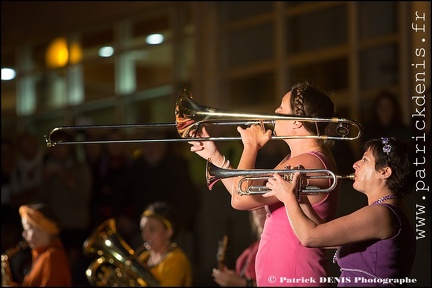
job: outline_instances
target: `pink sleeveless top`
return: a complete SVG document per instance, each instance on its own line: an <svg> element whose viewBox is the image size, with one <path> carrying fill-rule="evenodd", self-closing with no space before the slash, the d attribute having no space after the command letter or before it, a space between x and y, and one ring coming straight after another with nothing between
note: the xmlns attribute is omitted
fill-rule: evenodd
<svg viewBox="0 0 432 288"><path fill-rule="evenodd" d="M279 202L272 205L266 206L268 212L260 242L256 259L256 266L257 286L327 286L328 284L320 283L320 277L326 277L326 258L323 250L319 248L308 248L303 246L297 238L290 225L283 203ZM335 189L329 193L323 200L313 205L314 209L320 217L326 221L332 219L336 216L339 190L339 184ZM325 168L337 173L337 169L327 157L320 152L309 152L321 160Z"/></svg>

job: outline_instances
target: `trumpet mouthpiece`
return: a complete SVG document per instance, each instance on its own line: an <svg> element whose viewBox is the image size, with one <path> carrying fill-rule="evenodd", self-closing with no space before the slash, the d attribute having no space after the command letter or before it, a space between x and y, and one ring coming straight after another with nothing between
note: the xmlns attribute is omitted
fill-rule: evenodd
<svg viewBox="0 0 432 288"><path fill-rule="evenodd" d="M353 180L355 179L355 175L354 173L352 174L341 176L337 175L336 178L339 179L349 179Z"/></svg>

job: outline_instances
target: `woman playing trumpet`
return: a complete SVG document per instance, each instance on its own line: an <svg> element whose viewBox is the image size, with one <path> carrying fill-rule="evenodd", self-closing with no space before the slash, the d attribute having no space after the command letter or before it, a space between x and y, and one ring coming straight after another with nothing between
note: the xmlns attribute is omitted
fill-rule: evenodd
<svg viewBox="0 0 432 288"><path fill-rule="evenodd" d="M267 211L267 217L261 238L256 259L257 286L316 286L320 283L309 283L308 279L327 276L325 264L325 255L323 249L303 247L292 230L282 203L274 196L265 198L260 195L240 196L236 190L241 177L225 178L222 181L231 196L231 204L233 208L240 210L249 210L264 206ZM329 118L333 117L334 111L334 105L329 96L307 83L300 83L295 85L282 99L280 106L275 110L275 114L288 114L301 116ZM300 165L307 169L327 169L337 173L337 168L332 154L324 141L307 137L284 139L285 143L289 146L290 152L274 169L283 169ZM255 169L256 158L259 150L271 139L272 131L266 131L259 125L253 125L245 129L238 127L243 143L243 151L237 169ZM275 136L284 135L307 136L325 134L325 128L328 123L291 120L276 120L274 130ZM332 192L307 197L316 212L313 216L316 221L327 221L335 217L336 213L338 196L339 184ZM190 150L219 167L226 168L231 167L230 163L219 151L213 141L192 141ZM326 179L310 181L310 185L326 188L330 186L330 180ZM207 131L203 129L200 136L209 137ZM301 202L301 207L307 206ZM289 279L283 282L279 279Z"/></svg>
<svg viewBox="0 0 432 288"><path fill-rule="evenodd" d="M354 163L355 177L353 188L367 196L368 205L346 216L324 223L317 222L313 216L315 211L308 209L300 208L295 195L295 189L299 174L295 174L291 182L283 180L280 176L275 174L265 185L272 190L262 197L276 197L284 203L286 213L294 232L304 246L311 247L339 247L334 257L341 269L340 278L344 280L338 286L358 286L362 287L397 286L391 280L403 279L410 276L416 250L415 232L410 225L402 198L412 192L415 184L414 150L404 142L391 138L372 139L365 143L365 152L360 160Z"/></svg>

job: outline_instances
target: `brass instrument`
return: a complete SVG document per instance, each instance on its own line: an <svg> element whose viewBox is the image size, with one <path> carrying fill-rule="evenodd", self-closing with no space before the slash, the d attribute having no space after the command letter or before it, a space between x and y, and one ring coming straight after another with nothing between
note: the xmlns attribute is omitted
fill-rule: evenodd
<svg viewBox="0 0 432 288"><path fill-rule="evenodd" d="M135 252L116 231L115 219L111 218L102 223L89 237L84 243L83 248L85 255L97 255L100 257L91 263L86 271L86 275L88 280L92 286L105 287L126 287L149 286L159 286L159 282L154 277L148 269L140 263Z"/></svg>
<svg viewBox="0 0 432 288"><path fill-rule="evenodd" d="M337 136L325 135L319 135L317 130L317 135L291 136L293 135L279 136L273 135L271 139L274 140L278 139L301 138L337 140L354 140L360 138L362 132L362 128L360 124L353 120L341 118L326 118L304 117L297 115L267 114L250 114L234 113L229 111L201 105L194 100L191 91L185 88L180 91L176 102L175 113L175 123L124 124L114 125L94 125L72 126L63 126L57 127L52 130L45 136L46 142L48 147L61 144L84 144L107 143L155 142L203 141L218 141L241 140L241 137L196 137L197 133L203 126L220 125L251 125L258 124L272 130L276 120L294 120L306 122L324 122L337 124L332 130L336 131ZM68 141L64 139L55 139L56 132L69 130L82 131L93 129L103 129L158 128L166 128L168 127L175 127L180 138L168 139L129 139L96 140ZM357 134L350 136L351 132L350 126L357 130Z"/></svg>
<svg viewBox="0 0 432 288"><path fill-rule="evenodd" d="M297 194L298 198L302 195L314 195L318 193L327 193L332 191L336 187L338 179L354 179L354 174L346 175L344 176L336 175L332 171L324 169L304 169L301 165L293 169L247 169L243 170L235 169L226 169L215 166L211 161L207 161L206 170L206 182L210 191L216 182L222 179L234 177L244 177L239 181L237 193L241 195L248 195L263 194L269 191L269 188L265 186L250 186L245 190L241 188L244 181L259 180L266 180L273 176L275 173L281 175L284 179L288 179L295 172L301 172L300 179L298 182ZM332 184L327 188L321 188L314 186L305 185L309 179L333 179Z"/></svg>
<svg viewBox="0 0 432 288"><path fill-rule="evenodd" d="M1 256L1 267L2 287L6 287L10 286L11 282L15 282L21 284L25 273L25 269L29 269L32 262L31 252L28 244L25 240L21 240L16 246L5 251ZM28 252L24 258L19 259L21 263L18 263L19 267L11 267L14 265L11 261L13 257L17 257L17 255L22 252ZM23 275L16 275L12 272L17 270Z"/></svg>

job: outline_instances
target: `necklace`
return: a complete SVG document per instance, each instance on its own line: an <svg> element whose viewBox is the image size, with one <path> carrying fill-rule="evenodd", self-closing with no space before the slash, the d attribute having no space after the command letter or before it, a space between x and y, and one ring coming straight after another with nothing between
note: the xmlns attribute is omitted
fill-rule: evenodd
<svg viewBox="0 0 432 288"><path fill-rule="evenodd" d="M177 245L178 244L174 243L175 242L171 243L166 251L160 255L159 259L153 260L152 254L151 253L148 259L147 264L149 267L153 267L156 266L163 261L169 252L174 249Z"/></svg>
<svg viewBox="0 0 432 288"><path fill-rule="evenodd" d="M379 204L380 204L385 201L389 199L397 199L398 197L398 196L393 194L389 194L387 195L382 197L377 200L370 205Z"/></svg>
<svg viewBox="0 0 432 288"><path fill-rule="evenodd" d="M153 267L158 265L165 257L167 254L169 250L166 250L163 254L159 255L161 256L157 258L159 259L154 260L154 258L151 254L148 260L148 263L147 263L149 267Z"/></svg>

